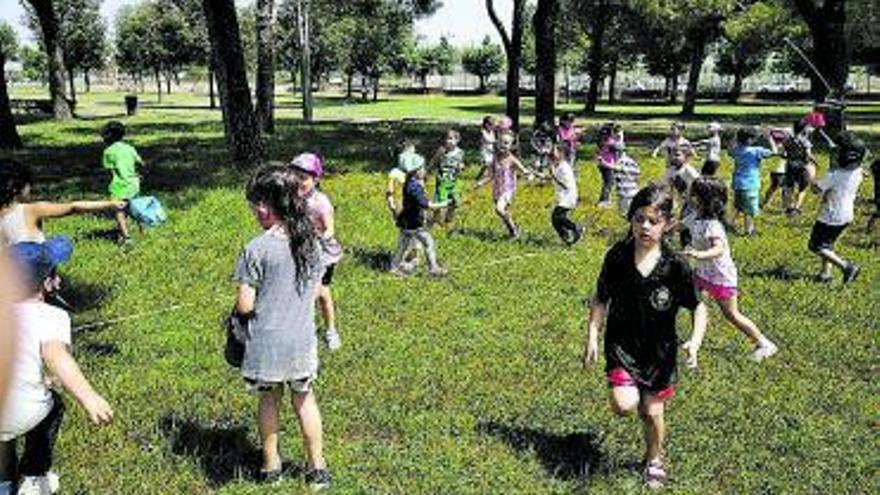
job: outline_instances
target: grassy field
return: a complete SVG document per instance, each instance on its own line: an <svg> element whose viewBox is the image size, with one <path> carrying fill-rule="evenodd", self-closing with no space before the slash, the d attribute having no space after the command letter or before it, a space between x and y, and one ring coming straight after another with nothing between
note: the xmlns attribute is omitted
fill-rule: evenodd
<svg viewBox="0 0 880 495"><path fill-rule="evenodd" d="M519 190L512 212L527 233L519 242L505 241L486 189L467 193L457 236L435 230L441 262L452 270L449 279L412 278L401 280L383 273L397 234L383 205L382 190L394 143L404 136L417 138L424 153L440 139L446 121L474 123L462 130L471 163L476 160L476 124L483 114L503 111L501 98L398 98L371 105L342 105L339 100L321 99L314 126L302 126L290 101L281 101L278 132L269 141L271 158L287 159L301 150L318 148L327 156L331 173L322 186L336 203L339 235L348 252L333 282L344 346L334 355L323 350L318 395L325 422L326 453L335 476L334 493L596 493L640 493L641 432L637 419L617 420L608 411L602 365L583 372L578 364L584 338L584 300L591 295L604 252L627 228L614 212L593 207L599 187L588 146L582 155L580 182L582 205L575 216L587 225L589 236L572 250L561 246L548 220L554 196L548 187L526 186ZM60 438L57 463L65 494L305 493L305 485L294 476L275 486L260 486L254 479L260 461L255 398L245 394L240 378L223 363L220 320L232 303L231 266L242 245L259 231L242 196L245 176L226 167L220 113L203 108L206 99L174 94L161 105L145 104L138 116L126 120L131 140L148 162L144 191L159 196L171 210L168 224L137 237L134 249L123 252L112 243L112 220L91 216L53 221L45 228L74 237L77 251L63 272L74 313L76 354L91 380L116 408L116 422L102 430L91 429L82 413L71 406ZM791 493L868 494L878 490L878 307L880 229L868 235L863 230L873 184L866 180L857 203L857 224L838 242L841 253L866 267L855 284L825 286L812 281L819 264L805 249L817 202L811 195L803 216L792 221L781 215L778 195L758 220L758 238L731 237L740 272L743 311L782 347L779 355L758 366L747 360L748 344L713 308L699 371L682 374L680 390L668 409L670 493ZM79 119L64 124L37 120L18 127L29 147L15 155L37 169L36 196L57 199L102 196L106 184L97 129L122 110L122 94L97 93L83 97ZM678 109L671 107L605 106L597 120L616 118L632 131L630 143L647 179L660 176L662 163L646 156ZM744 123L785 123L802 114L806 106L704 106L700 118L688 123L689 135L699 136L707 119ZM855 108L856 127L873 145L880 144L879 105ZM284 457L295 465L302 457L295 420L288 409L282 443ZM729 177L731 164L725 161L721 174ZM690 334L683 318L680 335Z"/></svg>

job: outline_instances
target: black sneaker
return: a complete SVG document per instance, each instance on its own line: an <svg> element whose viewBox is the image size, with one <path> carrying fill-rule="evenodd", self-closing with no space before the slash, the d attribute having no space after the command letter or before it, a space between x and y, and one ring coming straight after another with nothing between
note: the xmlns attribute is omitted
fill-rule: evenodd
<svg viewBox="0 0 880 495"><path fill-rule="evenodd" d="M260 469L258 477L259 481L264 484L272 484L281 481L283 476L283 471L281 467L268 471Z"/></svg>
<svg viewBox="0 0 880 495"><path fill-rule="evenodd" d="M329 469L323 468L325 469L313 469L306 474L305 479L312 491L317 492L330 487L332 479Z"/></svg>
<svg viewBox="0 0 880 495"><path fill-rule="evenodd" d="M843 282L848 283L853 282L857 277L860 271L860 266L856 264L852 263L848 263L846 267L843 270Z"/></svg>

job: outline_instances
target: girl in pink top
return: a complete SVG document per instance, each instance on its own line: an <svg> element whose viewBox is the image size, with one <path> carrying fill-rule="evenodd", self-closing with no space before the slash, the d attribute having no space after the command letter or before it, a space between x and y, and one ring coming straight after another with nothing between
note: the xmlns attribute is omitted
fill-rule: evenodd
<svg viewBox="0 0 880 495"><path fill-rule="evenodd" d="M598 165L602 180L602 187L598 204L601 207L610 207L610 193L613 186L613 172L622 153L624 145L622 127L618 124L607 123L600 128L599 135L599 144L597 152Z"/></svg>
<svg viewBox="0 0 880 495"><path fill-rule="evenodd" d="M341 347L341 339L335 325L335 307L330 287L335 269L342 256L342 249L335 237L335 228L334 209L327 195L316 188L317 181L323 176L323 159L318 155L311 153L302 153L294 158L289 167L297 174L300 182L300 195L306 199L307 213L314 228L322 248L322 259L325 269L317 299L327 328L325 339L329 349L333 351Z"/></svg>
<svg viewBox="0 0 880 495"><path fill-rule="evenodd" d="M557 132L558 137L563 153L563 159L567 162L576 170L577 151L582 133L581 129L576 126L574 114L569 112L563 115L558 125Z"/></svg>
<svg viewBox="0 0 880 495"><path fill-rule="evenodd" d="M512 151L514 144L514 133L510 130L500 132L495 158L490 169L490 176L479 181L475 187L480 187L491 180L493 185L493 197L496 212L508 231L509 236L513 239L518 238L520 234L520 230L513 220L509 210L517 185L517 177L518 173L529 175L529 173Z"/></svg>
<svg viewBox="0 0 880 495"><path fill-rule="evenodd" d="M725 209L727 197L727 187L717 178L704 176L696 179L691 186L689 204L696 211L696 215L686 221L691 237L690 245L684 249L683 254L697 261L694 279L695 284L698 289L716 301L725 318L749 338L756 347L750 357L758 363L778 352L777 346L762 334L755 323L741 313L738 307L737 270L732 258L724 227L721 222ZM696 349L700 348L701 342L691 341L684 343L685 348L693 349L689 366L696 367Z"/></svg>

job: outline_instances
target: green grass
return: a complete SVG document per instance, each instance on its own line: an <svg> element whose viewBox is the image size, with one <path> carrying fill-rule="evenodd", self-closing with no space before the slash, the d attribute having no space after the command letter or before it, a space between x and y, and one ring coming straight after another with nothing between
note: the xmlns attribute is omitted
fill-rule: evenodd
<svg viewBox="0 0 880 495"><path fill-rule="evenodd" d="M339 234L348 251L333 282L344 345L336 355L323 352L318 394L325 423L326 452L336 478L334 493L639 493L640 428L637 419L617 420L609 413L601 365L585 372L578 367L584 334L584 301L592 292L604 252L627 228L614 212L593 208L599 181L585 149L580 180L582 204L575 217L588 225L589 236L573 250L562 248L549 223L553 192L548 187L522 186L512 209L527 235L520 242L505 242L486 190L468 193L459 221L465 233L451 237L435 230L441 261L452 269L449 279L436 281L422 277L400 280L378 271L397 241L381 193L394 142L405 135L417 138L423 151L442 136L443 120L472 122L464 136L471 161L476 160L476 123L485 111L500 112L500 98L399 98L368 105L318 107L319 124L303 127L292 108L279 110L279 132L269 140L272 158L283 159L315 146L326 153L332 173L323 186L336 203ZM227 168L219 112L181 107L204 104L205 99L173 94L164 108L146 105L138 116L126 120L132 140L149 163L144 192L157 194L172 209L169 224L138 237L135 249L123 253L106 238L113 221L97 217L70 218L47 223L48 232L73 235L78 250L64 270L75 326L106 323L75 335L76 356L90 378L116 409L115 423L101 430L90 427L80 410L71 407L59 440L57 466L66 493L296 493L306 491L298 479L263 488L252 479L259 462L255 400L223 361L220 319L232 303L231 266L242 245L259 231L241 194L245 176ZM679 393L668 409L670 493L870 493L876 491L878 424L878 233L862 232L873 184L865 182L857 206L857 224L839 241L840 252L866 267L856 284L824 286L810 280L818 265L805 246L817 203L811 195L803 217L791 221L780 215L778 196L758 220L759 238L731 237L741 279L743 311L781 345L782 353L760 366L747 362L748 344L713 308L699 372L683 373ZM15 155L37 168L37 196L57 199L102 196L105 187L97 131L107 117L121 112L122 94L99 93L83 97L82 119L66 123L35 122L19 127L29 148ZM610 109L632 132L635 151L647 179L661 175L661 161L647 158L645 147L660 138L675 109L621 106ZM695 135L708 117L755 124L766 117L786 122L806 107L715 107L689 125ZM296 422L288 409L284 414L283 455L292 462L302 459ZM350 123L338 120L373 117L394 120L412 115L439 122ZM870 142L877 143L880 125L860 124ZM574 474L587 461L590 475L580 480ZM681 336L690 332L682 318Z"/></svg>

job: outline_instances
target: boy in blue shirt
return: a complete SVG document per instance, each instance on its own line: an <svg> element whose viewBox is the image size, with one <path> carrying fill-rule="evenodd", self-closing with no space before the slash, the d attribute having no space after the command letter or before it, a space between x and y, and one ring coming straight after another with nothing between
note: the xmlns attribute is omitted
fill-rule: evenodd
<svg viewBox="0 0 880 495"><path fill-rule="evenodd" d="M743 128L737 131L736 138L729 152L734 161L733 183L734 195L734 203L736 215L743 214L745 231L747 235L755 235L754 218L759 214L760 168L762 161L779 153L775 143L769 136L765 136L771 148L753 145L758 135L757 129Z"/></svg>

